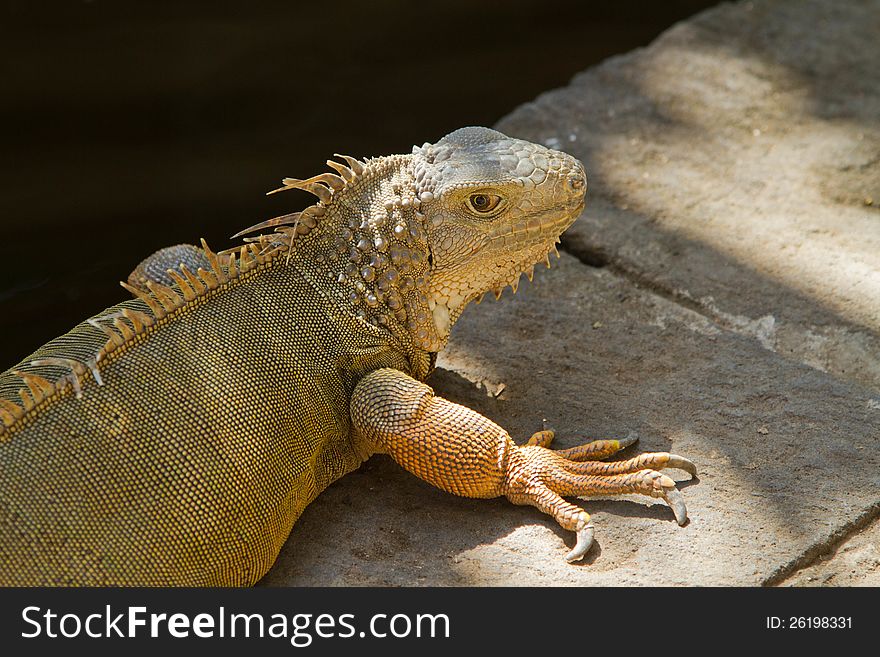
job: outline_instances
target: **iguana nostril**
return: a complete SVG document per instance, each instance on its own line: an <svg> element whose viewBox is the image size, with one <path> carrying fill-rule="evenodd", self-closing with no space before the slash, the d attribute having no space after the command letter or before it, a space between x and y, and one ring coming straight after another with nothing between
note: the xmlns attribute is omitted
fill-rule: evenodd
<svg viewBox="0 0 880 657"><path fill-rule="evenodd" d="M579 191L585 188L586 182L586 178L582 175L571 175L568 179L568 186L571 190L575 191Z"/></svg>

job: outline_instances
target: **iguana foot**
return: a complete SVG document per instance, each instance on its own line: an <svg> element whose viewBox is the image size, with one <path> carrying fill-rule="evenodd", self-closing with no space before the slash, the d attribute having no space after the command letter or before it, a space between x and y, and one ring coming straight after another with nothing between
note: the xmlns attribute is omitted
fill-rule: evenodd
<svg viewBox="0 0 880 657"><path fill-rule="evenodd" d="M696 466L688 459L664 452L643 454L623 461L600 462L638 439L633 434L622 440L598 440L577 447L555 451L548 448L554 437L551 429L533 434L527 445L517 446L503 429L477 412L434 395L430 388L397 370L381 369L364 376L352 395L351 416L359 437L368 441L371 450L388 453L407 470L442 489L461 496L483 498L505 496L514 503L531 505L552 516L564 528L577 533L576 546L565 558L570 562L582 559L593 542L593 527L588 513L562 497L585 497L635 493L666 500L680 525L687 523L687 509L673 479L657 471L666 468L677 468L696 476Z"/></svg>
<svg viewBox="0 0 880 657"><path fill-rule="evenodd" d="M622 440L598 440L576 447L557 451L548 449L553 437L552 429L535 433L525 446L519 447L509 462L505 494L513 503L532 505L554 517L563 528L576 532L577 540L575 548L564 557L570 562L580 560L590 548L593 537L593 527L588 513L579 507L565 501L562 497L587 497L634 493L664 499L671 508L679 525L687 523L687 510L682 496L672 479L656 470L676 467L696 477L696 465L686 458L664 452L643 454L624 461L605 462L599 461L636 442L637 437L633 434Z"/></svg>

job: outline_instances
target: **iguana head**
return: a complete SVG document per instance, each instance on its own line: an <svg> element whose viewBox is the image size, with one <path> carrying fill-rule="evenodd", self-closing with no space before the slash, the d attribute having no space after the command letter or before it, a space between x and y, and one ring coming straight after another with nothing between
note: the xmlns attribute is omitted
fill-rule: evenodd
<svg viewBox="0 0 880 657"><path fill-rule="evenodd" d="M319 202L305 210L269 220L248 228L239 235L274 226L284 237L265 235L256 238L262 253L277 248L287 252L286 261L311 278L317 274L324 294L339 308L372 325L385 328L423 352L437 352L445 345L452 325L469 302L492 290L498 295L506 284L516 288L522 272L531 277L534 265L548 258L561 234L582 212L587 182L582 164L571 156L485 128L471 127L457 130L436 143L414 148L412 155L393 155L360 161L348 156L338 156L346 162L327 161L337 173L325 173L306 179L285 178L283 189L302 189L318 196Z"/></svg>
<svg viewBox="0 0 880 657"><path fill-rule="evenodd" d="M561 233L571 225L583 210L586 188L585 172L580 162L567 154L513 138L488 128L470 127L457 130L437 142L413 148L413 168L416 190L425 219L430 268L427 296L437 334L445 340L450 328L468 302L492 290L498 297L503 287L510 285L515 292L522 272L531 277L535 264L546 259L555 246Z"/></svg>

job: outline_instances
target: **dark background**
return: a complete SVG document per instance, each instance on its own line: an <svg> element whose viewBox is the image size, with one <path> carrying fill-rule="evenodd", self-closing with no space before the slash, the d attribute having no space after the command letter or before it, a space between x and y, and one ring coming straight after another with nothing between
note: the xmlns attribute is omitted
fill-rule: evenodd
<svg viewBox="0 0 880 657"><path fill-rule="evenodd" d="M564 85L576 73L612 55L645 45L673 23L716 3L708 0L540 2L536 1L411 3L395 0L364 2L151 2L123 0L37 2L22 0L0 4L0 136L0 370L13 365L45 342L128 295L118 285L144 256L163 246L206 238L216 249L229 247L228 236L247 225L305 206L308 196L293 193L264 197L285 176L305 177L325 170L324 161L336 151L360 157L406 151L464 125L488 125L545 90Z"/></svg>

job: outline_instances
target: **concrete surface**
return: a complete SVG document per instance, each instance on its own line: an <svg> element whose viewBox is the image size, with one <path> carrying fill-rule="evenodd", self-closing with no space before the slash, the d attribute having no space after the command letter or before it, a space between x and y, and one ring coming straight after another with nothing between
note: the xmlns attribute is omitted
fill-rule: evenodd
<svg viewBox="0 0 880 657"><path fill-rule="evenodd" d="M636 450L669 450L688 456L700 467L700 480L682 484L692 522L679 529L664 504L633 498L584 502L596 522L597 544L580 566L561 561L572 538L535 510L499 501L470 501L443 494L402 471L390 460L378 457L332 487L307 509L264 584L526 585L687 584L868 584L877 582L880 497L880 93L880 2L785 1L723 4L669 30L650 47L606 62L514 111L497 126L507 133L561 148L584 160L590 180L587 210L566 236L562 260L516 294L466 311L431 383L438 393L485 413L522 441L547 418L559 431L558 447L635 430L643 437Z"/></svg>
<svg viewBox="0 0 880 657"><path fill-rule="evenodd" d="M870 526L850 536L833 551L822 555L813 562L781 583L787 586L880 586L880 521L875 520Z"/></svg>

